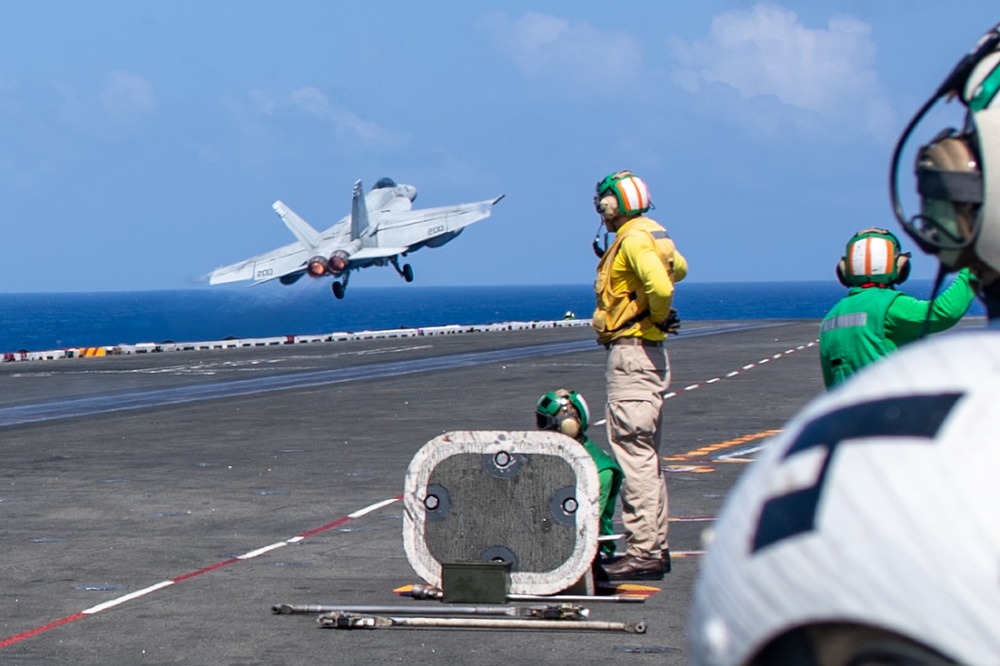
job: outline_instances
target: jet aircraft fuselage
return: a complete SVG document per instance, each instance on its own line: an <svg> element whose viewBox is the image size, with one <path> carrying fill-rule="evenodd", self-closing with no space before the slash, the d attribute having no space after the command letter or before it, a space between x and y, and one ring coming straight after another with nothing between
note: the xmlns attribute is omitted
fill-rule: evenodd
<svg viewBox="0 0 1000 666"><path fill-rule="evenodd" d="M408 283L414 278L410 264L399 266L399 259L423 247L438 247L456 238L466 226L491 216L492 208L503 196L479 202L419 210L411 209L418 192L412 185L398 184L390 178L381 178L367 194L363 194L361 180L354 184L351 213L323 232L318 232L279 199L272 206L298 241L235 264L221 267L209 273L210 285L249 279L259 283L277 279L283 284L292 284L305 275L315 278L334 277L333 292L338 299L343 297L351 271L370 266L392 265Z"/></svg>

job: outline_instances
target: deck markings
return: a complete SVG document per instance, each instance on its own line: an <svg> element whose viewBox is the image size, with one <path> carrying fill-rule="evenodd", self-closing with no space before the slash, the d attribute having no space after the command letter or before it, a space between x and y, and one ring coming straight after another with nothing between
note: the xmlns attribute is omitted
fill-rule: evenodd
<svg viewBox="0 0 1000 666"><path fill-rule="evenodd" d="M715 468L707 465L669 465L662 467L662 471L669 473L710 473L715 471Z"/></svg>
<svg viewBox="0 0 1000 666"><path fill-rule="evenodd" d="M753 459L746 457L751 454L756 453L767 447L763 444L758 445L719 455L714 459L718 462L743 463L753 462ZM772 431L776 434L782 431Z"/></svg>
<svg viewBox="0 0 1000 666"><path fill-rule="evenodd" d="M0 649L62 626L143 597L176 584L264 554L334 528L401 500L399 496L381 501L347 515L327 524L295 536L157 583L28 630L0 640ZM417 362L415 368L406 368L407 373L450 367L461 367L500 360L518 359L548 353L564 353L580 350L580 342L560 345L541 345L524 350L459 355L451 363ZM770 430L707 446L679 456L667 457L663 460L688 461L733 446L776 434L781 430ZM725 378L731 378L760 365L818 344L815 340L728 373L684 388L684 392L695 390L702 384L714 384ZM296 387L338 383L359 378L350 372L322 371L309 373L311 381L292 384ZM130 409L188 402L198 399L222 397L214 394L163 400L164 394L172 393L170 389L147 392L155 399L125 409ZM272 381L270 387L241 386L235 392L233 383L227 386L224 396L245 395L289 388L280 381ZM0 426L42 421L82 414L62 414L13 418ZM123 407L109 408L103 405L90 405L84 414L120 411ZM743 460L731 456L753 452L763 447L754 447L716 458L734 462ZM672 557L681 558L702 556L703 550L671 552ZM713 518L674 518L678 521L713 520ZM670 392L663 399L675 398L679 393ZM698 466L698 471L711 471L708 467ZM368 378L380 374L368 372ZM19 407L6 409L15 412Z"/></svg>
<svg viewBox="0 0 1000 666"><path fill-rule="evenodd" d="M20 405L0 406L0 428L76 417L179 405L221 398L229 399L292 389L301 389L436 371L469 368L492 363L520 361L591 350L594 344L591 340L542 344L477 352L469 352L396 361L388 361L330 369L322 369L282 374L264 375L252 378L214 381L153 389L137 390L113 394L101 394Z"/></svg>
<svg viewBox="0 0 1000 666"><path fill-rule="evenodd" d="M0 649L38 635L60 626L79 620L145 596L157 591L239 562L249 560L287 545L300 542L309 537L329 530L378 510L389 505L402 500L402 495L370 505L322 526L313 529L285 540L232 557L191 572L186 573L171 579L165 580L75 613L21 633L0 640Z"/></svg>
<svg viewBox="0 0 1000 666"><path fill-rule="evenodd" d="M690 464L696 462L747 463L753 460L746 457L763 449L764 444L725 454L718 454L719 451L750 442L767 438L778 434L782 430L766 430L698 448L690 452L661 457L664 461L678 463L690 463L686 465L667 465L662 470L672 473L686 472L693 473L703 473L716 471L708 465ZM703 385L710 385L739 375L746 371L802 350L818 345L818 339L786 350L755 362L744 365L739 369L731 371L720 377L713 377L702 382L686 386L679 392L675 391L665 394L664 400L674 398L680 394L692 391Z"/></svg>
<svg viewBox="0 0 1000 666"><path fill-rule="evenodd" d="M662 591L660 587L631 583L609 583L607 584L599 584L598 586L600 593L620 596L648 598Z"/></svg>
<svg viewBox="0 0 1000 666"><path fill-rule="evenodd" d="M710 459L714 461L730 457L725 455L715 455L719 451L741 445L746 443L771 437L781 432L779 428L745 435L695 449L686 453L663 457L663 460L673 462L689 462L693 460L699 460ZM759 446L751 449L743 449L737 452L742 456L763 448Z"/></svg>
<svg viewBox="0 0 1000 666"><path fill-rule="evenodd" d="M779 359L799 351L818 345L818 339L807 343L803 344L780 353L775 354L769 358L765 358L753 363L746 364L739 369L731 371L720 377L713 377L707 380L684 387L680 392L674 391L668 393L664 395L664 400L674 398L682 393L689 392L698 388L703 385L713 384L722 380L738 376L744 372L774 360Z"/></svg>

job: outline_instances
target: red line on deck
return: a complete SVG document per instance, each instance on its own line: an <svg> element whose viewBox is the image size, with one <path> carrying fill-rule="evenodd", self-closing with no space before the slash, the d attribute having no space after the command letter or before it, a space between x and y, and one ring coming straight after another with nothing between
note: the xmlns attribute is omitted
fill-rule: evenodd
<svg viewBox="0 0 1000 666"><path fill-rule="evenodd" d="M98 613L103 609L118 606L117 600L113 599L90 608L9 637L0 641L0 649L35 636L55 628ZM130 601L173 584L185 581L247 559L251 559L261 552L268 551L249 551L253 554L230 558L168 580L164 583L147 588L131 595L124 595L118 598L121 602ZM285 545L302 540L328 530L365 515L377 509L402 499L402 495L395 498L379 502L347 515L320 527L312 529L278 544Z"/></svg>

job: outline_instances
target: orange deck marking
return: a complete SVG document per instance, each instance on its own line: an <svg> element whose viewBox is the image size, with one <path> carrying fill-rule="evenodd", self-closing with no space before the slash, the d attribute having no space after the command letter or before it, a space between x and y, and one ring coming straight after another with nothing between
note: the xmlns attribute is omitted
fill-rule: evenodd
<svg viewBox="0 0 1000 666"><path fill-rule="evenodd" d="M663 460L670 462L681 462L690 461L693 459L700 459L711 458L712 454L724 449L730 448L779 434L782 430L777 429L773 430L767 430L752 434L742 436L714 444L708 445L685 453L663 457Z"/></svg>
<svg viewBox="0 0 1000 666"><path fill-rule="evenodd" d="M620 596L643 597L649 597L662 591L660 588L644 585L625 583L606 585L599 585L598 589L603 593Z"/></svg>

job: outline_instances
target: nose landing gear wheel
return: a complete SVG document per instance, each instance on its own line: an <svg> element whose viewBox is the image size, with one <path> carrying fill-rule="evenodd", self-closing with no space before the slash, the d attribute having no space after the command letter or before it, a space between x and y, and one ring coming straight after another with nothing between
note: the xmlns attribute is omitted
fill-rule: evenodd
<svg viewBox="0 0 1000 666"><path fill-rule="evenodd" d="M413 272L412 268L409 264L405 264L402 269L402 275L406 283L412 282L413 278Z"/></svg>
<svg viewBox="0 0 1000 666"><path fill-rule="evenodd" d="M343 283L335 280L332 284L332 291L334 295L337 299L343 299L345 291Z"/></svg>

